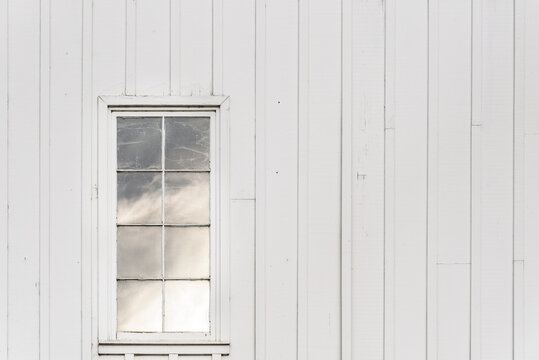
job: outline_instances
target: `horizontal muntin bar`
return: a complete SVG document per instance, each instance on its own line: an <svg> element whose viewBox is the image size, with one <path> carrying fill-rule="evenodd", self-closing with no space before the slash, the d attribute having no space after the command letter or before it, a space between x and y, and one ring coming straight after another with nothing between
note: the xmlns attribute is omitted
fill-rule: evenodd
<svg viewBox="0 0 539 360"><path fill-rule="evenodd" d="M158 173L165 172L165 173L169 172L180 173L184 172L185 173L209 173L212 171L210 170L189 170L163 169L117 169L116 172L139 172Z"/></svg>
<svg viewBox="0 0 539 360"><path fill-rule="evenodd" d="M169 223L161 224L128 224L118 223L116 224L119 228L119 226L131 227L129 226L146 226L159 227L163 226L168 227L208 227L212 225L208 223L202 224L167 224Z"/></svg>
<svg viewBox="0 0 539 360"><path fill-rule="evenodd" d="M203 278L182 278L174 277L152 278L136 278L126 277L122 277L120 278L116 278L117 281L211 281L211 277Z"/></svg>

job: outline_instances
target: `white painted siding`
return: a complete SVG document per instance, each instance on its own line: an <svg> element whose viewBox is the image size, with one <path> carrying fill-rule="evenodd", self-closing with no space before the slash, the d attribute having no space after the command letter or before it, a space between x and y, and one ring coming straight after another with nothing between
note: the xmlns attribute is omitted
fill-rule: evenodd
<svg viewBox="0 0 539 360"><path fill-rule="evenodd" d="M297 2L285 0L79 0L9 0L0 2L0 344L0 360L39 359L92 359L95 353L91 323L96 311L90 265L98 250L92 240L92 170L98 95L230 95L231 356L232 360L382 359L389 360L453 359L536 360L539 356L539 249L537 245L539 206L539 6L536 0L308 0ZM176 359L172 357L132 356L136 359ZM112 354L106 359L125 359Z"/></svg>

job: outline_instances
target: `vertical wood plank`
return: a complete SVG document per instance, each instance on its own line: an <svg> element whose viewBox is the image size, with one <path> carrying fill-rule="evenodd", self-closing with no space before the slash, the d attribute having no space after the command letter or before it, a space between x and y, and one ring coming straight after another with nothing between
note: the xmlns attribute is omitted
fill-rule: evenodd
<svg viewBox="0 0 539 360"><path fill-rule="evenodd" d="M341 360L352 360L352 344L353 308L352 285L353 257L352 253L353 229L352 221L353 211L353 179L352 175L353 169L353 96L352 92L353 86L353 43L352 39L353 29L353 6L350 0L341 1L341 82L341 130L340 142L341 148L341 160L340 209L341 213L340 220L340 277L341 283L340 298Z"/></svg>
<svg viewBox="0 0 539 360"><path fill-rule="evenodd" d="M525 293L524 270L524 260L514 261L514 335L514 341L513 360L525 360L525 325L526 321L525 312Z"/></svg>
<svg viewBox="0 0 539 360"><path fill-rule="evenodd" d="M91 341L95 338L92 333L92 307L94 303L92 296L92 249L93 245L92 232L92 195L94 191L92 181L92 124L93 106L96 100L93 96L92 72L93 58L93 1L84 0L82 12L82 92L81 129L82 133L81 140L81 220L81 293L81 360L92 360L94 348Z"/></svg>
<svg viewBox="0 0 539 360"><path fill-rule="evenodd" d="M539 104L537 101L537 94L539 94L539 70L535 65L539 58L539 23L536 18L539 14L539 3L532 0L525 0L523 6L526 14L523 23L525 35L525 56L524 63L526 75L526 80L524 89L525 93L524 110L525 108L525 128L526 134L539 134L539 119L537 115L539 114Z"/></svg>
<svg viewBox="0 0 539 360"><path fill-rule="evenodd" d="M481 105L481 190L481 217L471 220L480 222L480 246L481 265L479 272L481 291L480 297L481 317L479 326L480 338L475 340L481 343L481 357L495 360L507 359L513 357L513 193L513 10L513 1L483 2L482 17L482 60L481 67L472 69L483 73L482 83L474 83L473 86L479 86L482 92Z"/></svg>
<svg viewBox="0 0 539 360"><path fill-rule="evenodd" d="M266 334L266 319L267 313L266 298L267 294L266 287L267 278L266 273L267 264L266 257L266 218L267 199L266 190L266 146L265 131L267 118L266 113L266 72L267 66L264 60L266 55L266 33L267 29L266 18L266 0L256 0L255 5L255 121L256 150L255 165L255 181L256 185L255 190L255 313L255 356L257 360L266 360Z"/></svg>
<svg viewBox="0 0 539 360"><path fill-rule="evenodd" d="M526 0L514 0L514 42L514 103L514 184L513 201L514 207L513 212L514 216L513 233L513 305L514 323L513 342L514 346L513 355L513 360L525 360L525 328L526 324L525 309L525 280L524 276L525 270L525 205L527 201L525 197L525 111L526 60L527 51L526 46Z"/></svg>
<svg viewBox="0 0 539 360"><path fill-rule="evenodd" d="M121 17L125 22L125 42L122 47L125 51L125 94L128 95L136 95L136 62L137 56L136 52L137 38L137 0L125 0L125 15ZM109 17L106 13L101 15L103 17Z"/></svg>
<svg viewBox="0 0 539 360"><path fill-rule="evenodd" d="M447 359L452 358L469 358L470 342L470 251L471 133L471 3L467 1L441 1L429 2L429 147L428 220L428 316L427 349L429 358ZM455 301L447 301L450 293Z"/></svg>
<svg viewBox="0 0 539 360"><path fill-rule="evenodd" d="M136 5L136 44L135 49L136 95L168 95L170 90L170 18L169 14L170 8L169 0L137 0Z"/></svg>
<svg viewBox="0 0 539 360"><path fill-rule="evenodd" d="M135 0L117 1L111 2L107 0L93 0L93 45L92 60L93 64L92 79L94 92L93 95L93 105L97 104L96 97L102 95L116 95L124 93L130 94L134 94L134 85L127 85L126 68L126 36L129 39L126 35L126 4L129 4ZM93 120L96 125L97 112L94 108L93 115ZM134 57L134 53L129 53L129 58ZM132 87L132 93L128 90Z"/></svg>
<svg viewBox="0 0 539 360"><path fill-rule="evenodd" d="M426 275L427 194L427 92L428 52L427 54L428 15L427 2L396 2L395 13L395 134L395 284L395 359L426 359Z"/></svg>
<svg viewBox="0 0 539 360"><path fill-rule="evenodd" d="M396 359L395 350L395 280L396 276L395 269L395 189L394 181L395 177L395 138L394 129L388 128L385 132L385 182L384 186L385 200L385 206L384 217L385 221L384 230L384 252L385 256L384 277L384 359L388 359L392 360Z"/></svg>
<svg viewBox="0 0 539 360"><path fill-rule="evenodd" d="M471 342L470 355L473 360L481 359L481 321L482 317L481 308L481 198L481 184L482 180L481 161L481 124L483 119L482 106L483 91L482 86L483 70L483 37L482 33L483 25L483 0L473 0L472 5L472 115L471 150L471 252L470 256L471 262L471 320Z"/></svg>
<svg viewBox="0 0 539 360"><path fill-rule="evenodd" d="M437 37L432 36L431 53L437 51L436 66L433 70L436 72L437 84L432 84L430 90L436 92L437 101L436 108L431 111L431 121L437 121L437 131L428 141L437 141L437 162L428 168L430 172L437 172L438 180L437 186L438 210L437 218L428 220L438 222L437 236L438 246L438 263L469 263L470 237L470 179L471 77L471 9L470 2L465 0L439 1L437 14L433 20L431 16L431 23L437 27Z"/></svg>
<svg viewBox="0 0 539 360"><path fill-rule="evenodd" d="M40 271L40 317L39 321L40 327L40 338L39 342L40 350L40 359L46 360L50 359L50 340L51 336L50 325L50 215L50 112L50 86L51 74L50 70L51 48L51 5L50 1L42 1L41 5L40 36L41 34L40 45L40 126L40 216L39 223L40 237L40 257L39 261Z"/></svg>
<svg viewBox="0 0 539 360"><path fill-rule="evenodd" d="M385 104L384 123L385 130L384 145L384 266L384 359L395 360L395 252L395 128L395 70L396 60L395 56L396 22L396 0L387 0L385 10L385 85L384 100Z"/></svg>
<svg viewBox="0 0 539 360"><path fill-rule="evenodd" d="M291 358L296 357L297 315L297 150L298 125L297 121L298 103L298 58L297 54L298 14L297 3L284 0L278 0L265 4L265 33L260 33L256 36L265 36L265 55L262 59L267 77L261 79L265 88L263 129L261 134L264 138L264 168L256 175L264 178L261 191L269 195L263 201L263 226L265 242L263 250L265 259L262 264L265 272L264 317L260 320L265 328L265 346L262 350L266 359ZM271 76L277 72L280 76ZM257 188L260 183L257 178Z"/></svg>
<svg viewBox="0 0 539 360"><path fill-rule="evenodd" d="M539 242L536 240L539 233L539 224L537 220L539 217L539 188L537 185L539 182L539 163L537 160L539 157L539 134L527 134L525 140L525 192L526 202L524 211L525 213L525 243L526 251L524 263L524 286L525 300L524 298L525 324L524 332L525 334L525 360L535 359L539 354L539 344L537 340L539 336L539 310L536 305L539 300L539 279L537 275L539 272ZM534 96L533 93L526 96ZM539 53L534 53L535 57ZM530 116L535 113L529 113Z"/></svg>
<svg viewBox="0 0 539 360"><path fill-rule="evenodd" d="M472 360L481 359L481 321L482 317L481 308L481 250L481 224L479 220L481 219L481 185L482 181L481 162L481 126L477 125L473 125L471 142L472 146L471 151L471 245L471 312L470 316L471 324L471 347L470 351ZM473 97L474 101L472 105L474 109L477 105L476 101L477 97ZM480 116L474 119L480 121Z"/></svg>
<svg viewBox="0 0 539 360"><path fill-rule="evenodd" d="M255 333L255 311L254 272L255 264L254 259L255 251L254 240L255 230L254 215L255 205L254 200L231 200L231 237L232 241L230 245L231 283L231 322L231 343L234 344L232 356L236 359L254 359L255 353L254 341Z"/></svg>
<svg viewBox="0 0 539 360"><path fill-rule="evenodd" d="M470 333L469 329L470 317L470 264L438 264L437 278L438 301L437 314L437 351L435 359L443 360L464 359L469 359L470 353Z"/></svg>
<svg viewBox="0 0 539 360"><path fill-rule="evenodd" d="M59 0L50 5L50 34L51 38L50 51L50 151L50 283L50 359L65 357L76 358L81 355L81 187L81 147L82 137L81 124L82 106L81 102L82 76L81 70L82 58L82 3L65 0Z"/></svg>
<svg viewBox="0 0 539 360"><path fill-rule="evenodd" d="M515 35L514 58L515 76L514 83L515 87L514 92L514 196L514 260L524 260L524 230L525 226L524 219L524 206L525 202L524 185L524 161L525 115L525 101L526 71L526 55L528 51L526 48L526 16L527 10L525 4L525 0L515 0Z"/></svg>
<svg viewBox="0 0 539 360"><path fill-rule="evenodd" d="M9 130L8 119L8 79L9 75L8 62L8 11L7 0L0 4L0 100L0 265L0 358L7 359L7 343L8 289L8 197L9 191L8 186L9 170L8 159L8 134Z"/></svg>
<svg viewBox="0 0 539 360"><path fill-rule="evenodd" d="M223 70L223 54L224 48L223 39L224 35L223 20L223 0L212 0L212 90L211 94L216 95L223 95L223 89L224 74ZM237 19L241 16L238 12Z"/></svg>
<svg viewBox="0 0 539 360"><path fill-rule="evenodd" d="M308 245L306 256L307 268L306 278L298 281L307 281L307 311L308 323L306 344L309 359L320 359L339 358L341 350L341 339L340 335L341 321L340 303L341 243L341 181L340 177L341 165L341 3L322 0L309 0L309 59L308 88L302 90L308 91L308 128L299 127L300 132L307 131L308 165L306 182L299 183L299 187L308 187L308 204L302 210L307 211Z"/></svg>
<svg viewBox="0 0 539 360"><path fill-rule="evenodd" d="M223 67L222 71L223 83L223 93L231 97L231 126L230 130L231 144L231 157L230 161L231 173L231 198L236 199L253 199L255 195L255 64L255 3L246 3L240 0L226 0L223 5L223 24L222 35Z"/></svg>
<svg viewBox="0 0 539 360"><path fill-rule="evenodd" d="M309 89L310 67L310 1L300 1L298 5L298 129L302 129L298 133L298 184L308 185L309 173L309 101L310 93ZM297 287L297 360L305 360L309 359L308 335L309 321L308 305L309 295L308 273L309 269L308 259L309 239L309 187L299 185L298 190L298 215L297 250L298 254L297 273L298 282Z"/></svg>
<svg viewBox="0 0 539 360"><path fill-rule="evenodd" d="M539 271L539 244L537 240L539 232L539 225L537 221L539 217L539 166L539 106L536 101L539 93L539 71L536 65L539 60L539 23L536 18L539 14L539 2L527 0L519 3L524 7L525 16L522 20L521 25L524 29L524 59L522 60L524 69L523 101L524 115L524 147L523 162L524 172L523 176L524 190L523 198L525 199L523 212L524 220L524 247L526 252L524 256L524 344L524 359L529 360L539 358L539 343L537 339L539 335L539 309L536 305L539 301L539 279L537 275Z"/></svg>
<svg viewBox="0 0 539 360"><path fill-rule="evenodd" d="M352 192L351 196L352 208L352 349L351 359L383 359L384 349L384 130L384 38L385 34L384 23L385 8L382 2L374 0L362 2L352 1L352 27L351 31L352 61L352 135L352 167L351 172ZM348 76L343 72L343 81ZM346 15L345 8L342 13Z"/></svg>
<svg viewBox="0 0 539 360"><path fill-rule="evenodd" d="M439 302L438 298L439 294L438 281L439 276L438 271L439 219L440 202L439 195L440 191L439 156L440 138L443 134L439 134L440 120L439 116L440 108L440 61L439 57L441 44L439 44L440 32L440 15L440 0L430 0L429 5L429 72L428 79L429 83L428 116L428 170L427 197L428 201L427 257L427 359L437 359L438 355Z"/></svg>
<svg viewBox="0 0 539 360"><path fill-rule="evenodd" d="M181 0L171 0L169 13L170 23L170 77L169 81L170 85L170 95L180 95L180 89L181 79L180 75L181 63L181 42L180 38L181 30L181 25L180 21L181 17L180 11L181 11Z"/></svg>
<svg viewBox="0 0 539 360"><path fill-rule="evenodd" d="M212 0L181 0L180 41L182 45L180 58L181 95L189 96L192 95L210 95L212 92L212 74L213 70L212 65L213 54L212 39L213 34L212 27L213 18L212 15Z"/></svg>
<svg viewBox="0 0 539 360"><path fill-rule="evenodd" d="M9 312L7 324L8 328L8 358L13 359L39 359L39 224L40 175L39 171L40 149L40 136L39 132L40 108L40 5L37 1L8 1L8 48L8 62L9 66L8 83L9 98L8 135L9 139L8 160L9 217L8 222L8 304Z"/></svg>

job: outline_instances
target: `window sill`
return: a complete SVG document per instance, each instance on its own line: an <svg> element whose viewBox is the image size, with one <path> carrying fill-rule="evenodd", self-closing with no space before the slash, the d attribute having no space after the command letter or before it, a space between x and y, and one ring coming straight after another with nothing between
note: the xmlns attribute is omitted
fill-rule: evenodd
<svg viewBox="0 0 539 360"><path fill-rule="evenodd" d="M166 354L189 355L212 355L217 354L224 355L228 355L230 351L230 347L229 343L213 342L187 343L161 342L139 342L117 341L110 341L106 342L100 342L98 348L99 355L115 355L122 354L145 355L162 355Z"/></svg>

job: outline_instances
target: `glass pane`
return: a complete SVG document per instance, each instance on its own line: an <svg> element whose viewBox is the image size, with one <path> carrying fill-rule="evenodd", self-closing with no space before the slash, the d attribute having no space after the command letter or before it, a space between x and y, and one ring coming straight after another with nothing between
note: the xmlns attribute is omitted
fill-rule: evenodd
<svg viewBox="0 0 539 360"><path fill-rule="evenodd" d="M165 230L165 271L166 277L181 278L205 278L209 277L209 227L167 227Z"/></svg>
<svg viewBox="0 0 539 360"><path fill-rule="evenodd" d="M194 118L183 117L179 118L165 118L165 128L166 132L165 141L165 166L167 169L186 170L209 170L210 123L210 118Z"/></svg>
<svg viewBox="0 0 539 360"><path fill-rule="evenodd" d="M134 173L117 173L117 190L118 194L117 213L117 217L118 223L125 224L157 224L161 223L161 199L162 195L161 182L161 173Z"/></svg>
<svg viewBox="0 0 539 360"><path fill-rule="evenodd" d="M130 332L155 331L162 331L162 281L119 280L117 283L117 303L118 331Z"/></svg>
<svg viewBox="0 0 539 360"><path fill-rule="evenodd" d="M169 224L209 224L209 193L210 189L209 180L209 173L167 173L165 179L165 221Z"/></svg>
<svg viewBox="0 0 539 360"><path fill-rule="evenodd" d="M165 331L200 332L209 332L209 281L165 281Z"/></svg>
<svg viewBox="0 0 539 360"><path fill-rule="evenodd" d="M161 118L117 118L117 163L118 169L161 169L161 155L162 151L161 130L162 122Z"/></svg>
<svg viewBox="0 0 539 360"><path fill-rule="evenodd" d="M159 278L161 275L161 227L122 226L118 228L117 253L117 276L120 278Z"/></svg>

